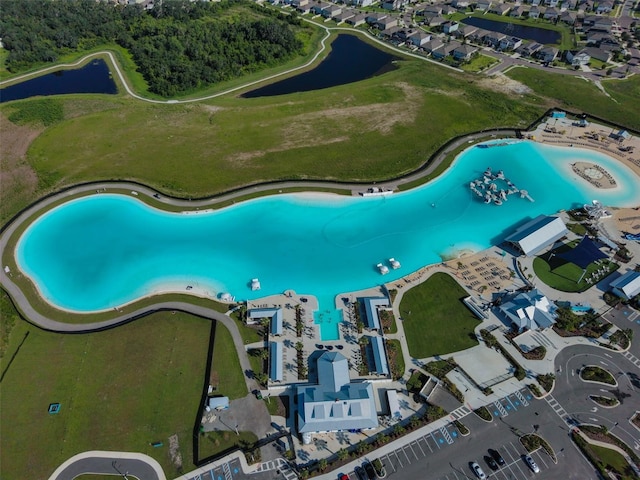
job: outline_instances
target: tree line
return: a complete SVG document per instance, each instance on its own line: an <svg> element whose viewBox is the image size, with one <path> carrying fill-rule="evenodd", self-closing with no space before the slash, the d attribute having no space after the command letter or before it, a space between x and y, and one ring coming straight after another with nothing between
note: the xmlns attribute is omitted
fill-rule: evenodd
<svg viewBox="0 0 640 480"><path fill-rule="evenodd" d="M232 78L283 62L302 51L302 43L296 37L296 30L302 23L297 16L289 16L257 6L245 0L225 0L221 2L192 2L188 0L165 0L149 11L137 5L122 6L93 0L0 0L0 36L7 52L6 67L12 73L23 71L36 65L58 61L59 56L72 52L81 52L106 44L115 43L129 50L139 70L147 81L150 91L163 96L172 96Z"/></svg>

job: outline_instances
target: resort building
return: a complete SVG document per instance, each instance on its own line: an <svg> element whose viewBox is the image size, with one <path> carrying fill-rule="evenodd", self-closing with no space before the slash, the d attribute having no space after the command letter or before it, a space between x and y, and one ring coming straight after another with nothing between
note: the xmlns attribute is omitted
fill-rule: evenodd
<svg viewBox="0 0 640 480"><path fill-rule="evenodd" d="M552 326L556 321L556 313L557 307L552 303L538 289L534 289L528 292L517 293L501 297L502 301L497 309L521 332L525 330L536 330L545 329Z"/></svg>
<svg viewBox="0 0 640 480"><path fill-rule="evenodd" d="M269 342L269 380L273 382L282 382L284 377L283 376L283 362L284 360L283 343L279 342Z"/></svg>
<svg viewBox="0 0 640 480"><path fill-rule="evenodd" d="M389 307L389 299L386 297L365 297L361 299L364 312L364 320L363 322L366 327L371 330L381 330L381 327L379 315L379 307Z"/></svg>
<svg viewBox="0 0 640 480"><path fill-rule="evenodd" d="M385 348L384 339L378 335L369 337L373 355L375 373L386 376L389 375L389 370L387 358Z"/></svg>
<svg viewBox="0 0 640 480"><path fill-rule="evenodd" d="M505 241L527 256L535 255L548 246L551 245L568 234L566 226L561 218L552 216L541 215L521 226L511 235L506 238Z"/></svg>
<svg viewBox="0 0 640 480"><path fill-rule="evenodd" d="M249 324L256 323L256 320L266 319L270 319L270 334L278 336L282 335L283 331L283 313L282 308L256 308L248 311L247 315Z"/></svg>
<svg viewBox="0 0 640 480"><path fill-rule="evenodd" d="M312 433L325 432L331 432L355 429L372 429L378 427L378 421L373 392L373 388L371 382L351 382L349 376L349 367L347 359L342 354L335 352L325 352L317 359L317 366L318 384L301 386L297 388L298 405L297 420L297 430L302 435L303 443L307 444L311 443Z"/></svg>
<svg viewBox="0 0 640 480"><path fill-rule="evenodd" d="M613 293L619 297L628 300L640 294L640 272L634 271L633 270L627 272L609 284Z"/></svg>

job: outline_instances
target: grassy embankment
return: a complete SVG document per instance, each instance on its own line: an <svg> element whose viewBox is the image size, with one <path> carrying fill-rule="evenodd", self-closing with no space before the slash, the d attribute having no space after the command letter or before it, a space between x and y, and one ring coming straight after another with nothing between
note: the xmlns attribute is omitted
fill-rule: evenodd
<svg viewBox="0 0 640 480"><path fill-rule="evenodd" d="M151 456L160 462L170 479L179 473L168 456L169 436L177 434L183 465L188 470L192 465L192 430L197 416L203 384L211 322L185 314L157 313L115 329L91 334L65 335L42 331L17 318L6 296L3 292L1 298L3 332L11 331L2 360L2 408L0 412L2 429L1 474L2 479L47 478L59 464L77 453L88 450L138 451ZM231 366L220 372L220 384L235 386L239 369ZM59 402L62 408L57 415L48 415L47 408L52 402ZM163 448L152 448L151 442L163 442ZM223 326L218 326L218 333L225 330Z"/></svg>
<svg viewBox="0 0 640 480"><path fill-rule="evenodd" d="M532 89L537 96L557 99L557 105L575 111L588 113L628 127L637 131L640 130L640 116L636 113L640 107L640 77L636 75L626 80L605 80L601 82L609 97L592 83L580 78L527 68L518 67L510 70L507 76L526 85Z"/></svg>
<svg viewBox="0 0 640 480"><path fill-rule="evenodd" d="M479 323L477 319L461 301L467 294L454 278L444 273L436 273L421 284L412 288L405 293L400 304L400 312L404 320L403 324L410 353L414 358L423 358L455 352L469 348L478 344L474 334L474 329Z"/></svg>

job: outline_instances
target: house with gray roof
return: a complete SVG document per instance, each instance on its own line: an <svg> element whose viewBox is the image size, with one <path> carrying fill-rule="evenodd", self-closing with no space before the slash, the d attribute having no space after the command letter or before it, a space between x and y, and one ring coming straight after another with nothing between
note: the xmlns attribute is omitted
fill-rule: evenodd
<svg viewBox="0 0 640 480"><path fill-rule="evenodd" d="M515 37L508 37L508 36L500 41L499 45L499 49L503 51L509 51L518 49L523 43L522 39Z"/></svg>
<svg viewBox="0 0 640 480"><path fill-rule="evenodd" d="M337 16L341 13L342 13L342 7L339 6L334 4L331 4L331 5L324 9L323 10L321 14L323 17L327 19L331 19Z"/></svg>
<svg viewBox="0 0 640 480"><path fill-rule="evenodd" d="M542 62L547 63L551 63L557 58L559 51L556 47L546 47L537 52L537 56Z"/></svg>
<svg viewBox="0 0 640 480"><path fill-rule="evenodd" d="M410 34L407 38L407 42L408 42L417 47L421 47L423 46L432 39L432 35L420 30Z"/></svg>
<svg viewBox="0 0 640 480"><path fill-rule="evenodd" d="M443 43L439 38L435 37L433 39L425 43L422 47L424 51L428 53L432 53L435 50L443 45Z"/></svg>
<svg viewBox="0 0 640 480"><path fill-rule="evenodd" d="M560 217L540 215L539 216L517 228L515 232L507 237L505 241L527 256L533 256L554 243L568 234L568 229Z"/></svg>
<svg viewBox="0 0 640 480"><path fill-rule="evenodd" d="M345 20L345 23L355 27L363 24L366 23L366 15L364 14L357 14L353 17L351 17Z"/></svg>
<svg viewBox="0 0 640 480"><path fill-rule="evenodd" d="M485 12L489 10L490 9L493 2L490 0L478 0L476 6L476 11L480 11Z"/></svg>
<svg viewBox="0 0 640 480"><path fill-rule="evenodd" d="M496 4L491 6L488 11L490 13L503 16L507 14L510 10L512 6L502 3L498 3Z"/></svg>
<svg viewBox="0 0 640 480"><path fill-rule="evenodd" d="M557 316L556 312L557 308L549 299L536 288L528 292L513 293L502 297L501 303L498 307L499 312L520 332L527 330L542 330L550 327L555 324Z"/></svg>
<svg viewBox="0 0 640 480"><path fill-rule="evenodd" d="M452 55L456 60L465 61L469 61L474 54L478 51L478 48L467 44L463 44L456 48L452 51Z"/></svg>
<svg viewBox="0 0 640 480"><path fill-rule="evenodd" d="M343 23L352 18L356 15L354 11L348 10L342 12L333 19L338 23L338 24ZM363 21L364 23L364 18Z"/></svg>
<svg viewBox="0 0 640 480"><path fill-rule="evenodd" d="M542 44L535 42L530 42L523 45L519 48L518 47L517 52L526 57L530 57L543 48Z"/></svg>
<svg viewBox="0 0 640 480"><path fill-rule="evenodd" d="M529 11L528 17L534 19L539 18L544 14L545 10L544 8L537 5L534 5Z"/></svg>
<svg viewBox="0 0 640 480"><path fill-rule="evenodd" d="M509 16L513 18L517 18L523 16L523 14L527 12L527 9L522 5L517 5L513 7L509 13Z"/></svg>
<svg viewBox="0 0 640 480"><path fill-rule="evenodd" d="M478 30L478 27L473 26L469 25L461 24L460 25L458 29L455 33L455 36L459 38L466 38L468 37Z"/></svg>
<svg viewBox="0 0 640 480"><path fill-rule="evenodd" d="M352 382L349 377L349 367L347 359L342 354L335 352L325 352L317 358L317 368L318 384L298 386L296 392L298 401L297 410L297 430L302 435L303 443L307 444L311 443L313 433L343 431L355 429L375 429L378 425L378 421L372 384L368 381L360 382Z"/></svg>
<svg viewBox="0 0 640 480"><path fill-rule="evenodd" d="M588 65L591 59L591 57L586 50L587 49L583 49L579 51L567 51L566 55L566 59L568 63L569 63L573 66L577 66Z"/></svg>
<svg viewBox="0 0 640 480"><path fill-rule="evenodd" d="M610 287L615 295L626 300L629 300L640 294L640 273L632 270L627 272L612 282L611 281Z"/></svg>
<svg viewBox="0 0 640 480"><path fill-rule="evenodd" d="M564 10L560 15L559 20L560 21L568 25L574 25L576 22L577 18L577 14L568 10Z"/></svg>

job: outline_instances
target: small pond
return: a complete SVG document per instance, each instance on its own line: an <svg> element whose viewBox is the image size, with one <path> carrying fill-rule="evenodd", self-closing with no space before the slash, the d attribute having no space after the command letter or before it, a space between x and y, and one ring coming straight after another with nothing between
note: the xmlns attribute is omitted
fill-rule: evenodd
<svg viewBox="0 0 640 480"><path fill-rule="evenodd" d="M560 44L561 36L559 32L547 29L504 22L475 17L468 17L461 20L462 23L488 30L498 32L523 39L530 40L543 44Z"/></svg>
<svg viewBox="0 0 640 480"><path fill-rule="evenodd" d="M314 69L301 74L248 92L241 96L245 98L251 98L281 95L322 89L359 81L390 71L396 68L393 61L399 58L384 51L372 46L353 35L341 34L331 44L331 53Z"/></svg>
<svg viewBox="0 0 640 480"><path fill-rule="evenodd" d="M94 60L81 68L70 70L61 70L15 84L0 90L0 102L5 102L33 97L64 94L85 93L116 94L117 88L106 63L102 60Z"/></svg>

